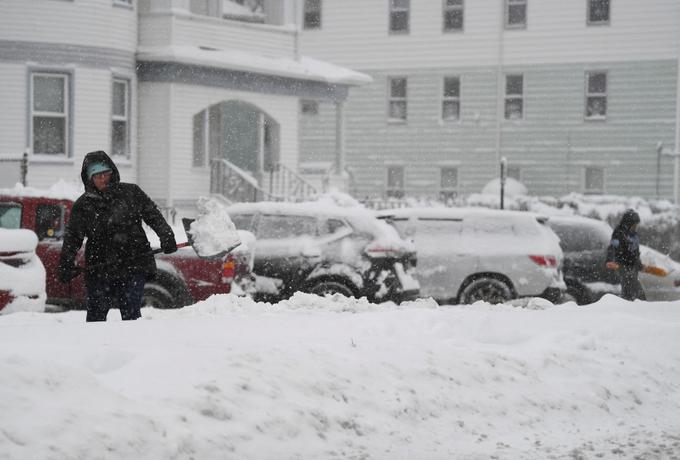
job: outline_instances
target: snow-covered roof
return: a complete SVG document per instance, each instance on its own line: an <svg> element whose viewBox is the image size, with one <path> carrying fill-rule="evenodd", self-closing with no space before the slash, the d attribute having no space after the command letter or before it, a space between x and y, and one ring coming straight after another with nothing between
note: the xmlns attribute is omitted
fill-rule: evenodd
<svg viewBox="0 0 680 460"><path fill-rule="evenodd" d="M172 46L152 47L140 46L137 51L137 59L141 61L154 62L166 62L210 67L222 69L256 73L298 79L353 86L366 84L372 82L372 78L368 75L326 62L303 56L298 60L286 57L277 57L236 50L225 50L199 47L195 46Z"/></svg>
<svg viewBox="0 0 680 460"><path fill-rule="evenodd" d="M75 201L84 191L82 183L67 182L61 179L46 189L24 186L20 183L16 183L13 188L0 188L0 195L5 195L27 197L37 197L63 200L64 199Z"/></svg>

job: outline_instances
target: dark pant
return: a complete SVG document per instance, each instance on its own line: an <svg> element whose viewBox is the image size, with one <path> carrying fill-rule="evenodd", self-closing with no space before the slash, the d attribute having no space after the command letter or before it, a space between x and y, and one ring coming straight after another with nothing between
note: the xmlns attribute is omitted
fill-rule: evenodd
<svg viewBox="0 0 680 460"><path fill-rule="evenodd" d="M146 276L141 274L134 274L129 277L124 279L108 280L92 279L87 281L87 322L100 321L105 321L110 308L119 308L122 320L135 320L141 317L141 312L140 312Z"/></svg>
<svg viewBox="0 0 680 460"><path fill-rule="evenodd" d="M638 269L635 267L631 267L621 266L618 271L621 284L621 295L624 299L629 300L641 299L645 301L645 295L638 279Z"/></svg>

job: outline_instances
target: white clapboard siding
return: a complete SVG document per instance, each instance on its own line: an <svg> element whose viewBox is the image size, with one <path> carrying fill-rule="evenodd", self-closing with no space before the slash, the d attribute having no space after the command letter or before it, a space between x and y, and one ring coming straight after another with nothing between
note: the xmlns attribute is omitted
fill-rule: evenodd
<svg viewBox="0 0 680 460"><path fill-rule="evenodd" d="M72 157L42 155L29 157L29 186L48 187L60 179L80 181L80 169L84 155L89 151L100 150L110 152L111 114L111 98L112 72L104 69L77 68L71 72L73 96L68 99L73 104L69 135ZM3 108L0 112L0 153L23 153L29 147L29 96L27 87L29 75L29 71L26 65L2 63L0 67L0 80L4 82L0 91L0 98L3 102ZM131 131L133 151L133 159L117 159L123 180L130 181L136 180L136 169L134 161L135 132L134 127L134 117L131 117ZM134 86L134 77L130 78Z"/></svg>
<svg viewBox="0 0 680 460"><path fill-rule="evenodd" d="M140 145L139 168L145 172L140 178L141 183L151 196L162 203L193 200L210 192L210 178L209 169L192 167L193 131L193 115L221 101L238 100L255 105L277 121L281 125L280 160L287 166L293 168L297 165L298 143L297 116L298 100L293 97L249 93L208 87L179 84L141 83L139 96L140 110L139 122L140 130ZM168 177L173 187L168 186Z"/></svg>
<svg viewBox="0 0 680 460"><path fill-rule="evenodd" d="M293 57L295 48L294 32L287 28L257 24L252 24L197 15L180 15L174 18L172 44L186 46L203 46L219 49L238 50L280 57Z"/></svg>
<svg viewBox="0 0 680 460"><path fill-rule="evenodd" d="M0 40L53 43L118 49L134 52L137 42L137 13L134 8L115 6L113 0L64 1L10 0L1 0L0 5Z"/></svg>
<svg viewBox="0 0 680 460"><path fill-rule="evenodd" d="M322 28L318 30L304 30L301 36L301 53L360 70L400 68L406 63L418 68L439 67L448 62L461 66L477 66L498 63L500 25L503 17L503 0L478 0L465 2L464 32L442 33L442 2L430 0L411 0L410 30L408 34L390 35L388 31L389 1L341 0L324 0L322 4ZM611 1L611 24L604 26L586 26L586 0L565 1L561 0L529 0L528 5L528 26L524 29L504 31L504 63L554 63L575 61L584 62L637 59L663 59L677 57L680 46L677 33L680 4L677 0L650 0L643 2L631 0Z"/></svg>
<svg viewBox="0 0 680 460"><path fill-rule="evenodd" d="M138 121L138 168L145 173L139 175L139 184L148 195L160 203L165 203L169 194L167 180L170 167L169 157L170 147L170 137L171 83L142 83L138 84L138 104L139 108Z"/></svg>
<svg viewBox="0 0 680 460"><path fill-rule="evenodd" d="M0 63L0 154L22 154L26 148L26 140L27 120L25 115L27 110L27 75L25 65L16 63Z"/></svg>

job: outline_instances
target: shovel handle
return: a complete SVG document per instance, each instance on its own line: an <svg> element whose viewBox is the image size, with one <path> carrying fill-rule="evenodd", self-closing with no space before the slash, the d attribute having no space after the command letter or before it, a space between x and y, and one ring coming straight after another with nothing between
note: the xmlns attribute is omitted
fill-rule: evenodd
<svg viewBox="0 0 680 460"><path fill-rule="evenodd" d="M135 260L146 255L154 255L158 254L163 253L163 248L156 248L151 251L134 257L121 260L118 260L114 262L108 262L100 263L88 266L77 266L76 269L79 273L82 273L90 270L112 265L122 262ZM190 242L183 242L176 245L178 249L191 246Z"/></svg>

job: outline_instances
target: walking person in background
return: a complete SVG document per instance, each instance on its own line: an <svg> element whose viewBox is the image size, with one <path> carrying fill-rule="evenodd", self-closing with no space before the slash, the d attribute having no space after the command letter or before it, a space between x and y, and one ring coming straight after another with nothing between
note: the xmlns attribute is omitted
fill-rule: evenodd
<svg viewBox="0 0 680 460"><path fill-rule="evenodd" d="M637 232L637 227L640 221L639 214L630 208L623 215L619 223L613 232L607 252L606 264L606 268L617 271L621 285L622 297L628 300L645 299L645 295L638 278L638 273L646 268L640 260L640 252L639 248L640 244Z"/></svg>
<svg viewBox="0 0 680 460"><path fill-rule="evenodd" d="M141 317L140 311L145 282L155 275L156 267L149 242L142 226L143 221L159 235L163 252L171 253L177 250L174 234L154 202L135 184L121 182L117 166L103 150L87 153L83 161L80 175L86 190L75 202L67 225L59 263L58 276L61 282L68 283L81 272L75 265L75 257L83 242L87 238L85 253L85 281L87 292L87 321L105 321L110 307L119 308L122 320L134 320ZM107 264L100 267L86 268L99 264Z"/></svg>

